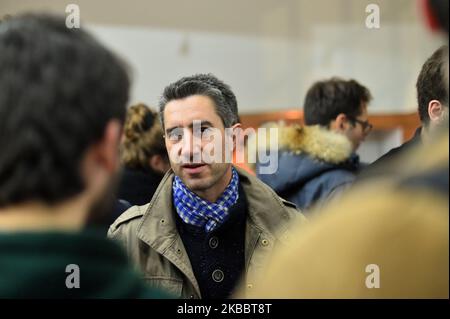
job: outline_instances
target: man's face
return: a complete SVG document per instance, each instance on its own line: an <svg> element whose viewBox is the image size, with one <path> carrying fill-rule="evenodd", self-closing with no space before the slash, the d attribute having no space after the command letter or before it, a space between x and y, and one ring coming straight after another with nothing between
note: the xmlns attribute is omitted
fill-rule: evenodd
<svg viewBox="0 0 450 319"><path fill-rule="evenodd" d="M198 95L194 95L183 99L173 100L166 104L164 112L164 118L165 140L171 166L174 172L183 182L189 189L195 192L204 192L219 185L225 187L229 181L227 178L231 165L223 160L210 163L206 163L203 159L198 163L194 163L194 159L202 154L204 147L211 141L195 134L193 130L194 121L201 121L201 132L211 131L214 129L221 134L221 152L225 156L225 129L222 120L216 112L214 103L212 99L206 96Z"/></svg>
<svg viewBox="0 0 450 319"><path fill-rule="evenodd" d="M349 125L345 133L345 134L349 139L352 143L353 147L353 151L356 151L359 147L361 143L365 140L366 136L370 133L370 129L366 128L364 123L368 123L368 119L367 106L363 104L362 106L362 110L360 115L356 117L356 120L353 124L350 120L351 125Z"/></svg>

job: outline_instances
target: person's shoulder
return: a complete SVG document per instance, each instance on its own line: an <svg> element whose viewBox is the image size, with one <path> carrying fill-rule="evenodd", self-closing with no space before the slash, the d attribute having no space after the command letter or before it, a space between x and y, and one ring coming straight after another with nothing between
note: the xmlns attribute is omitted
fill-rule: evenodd
<svg viewBox="0 0 450 319"><path fill-rule="evenodd" d="M285 209L287 213L290 218L301 223L305 222L306 218L300 208L294 203L284 199L284 198L278 196L284 206Z"/></svg>
<svg viewBox="0 0 450 319"><path fill-rule="evenodd" d="M115 221L110 227L108 232L108 236L112 236L122 228L125 227L129 226L132 224L136 224L136 227L142 217L145 213L149 205L150 204L145 204L147 205L139 206L133 206L131 207L118 217Z"/></svg>
<svg viewBox="0 0 450 319"><path fill-rule="evenodd" d="M384 164L385 162L390 160L404 151L408 146L405 147L405 144L403 144L399 146L391 149L386 153L381 156L373 162L370 164L369 164L367 168L371 168L379 166L380 164Z"/></svg>
<svg viewBox="0 0 450 319"><path fill-rule="evenodd" d="M373 167L377 167L398 156L408 150L413 146L420 144L420 136L421 128L418 128L415 133L413 137L399 146L391 149L369 165L369 168Z"/></svg>

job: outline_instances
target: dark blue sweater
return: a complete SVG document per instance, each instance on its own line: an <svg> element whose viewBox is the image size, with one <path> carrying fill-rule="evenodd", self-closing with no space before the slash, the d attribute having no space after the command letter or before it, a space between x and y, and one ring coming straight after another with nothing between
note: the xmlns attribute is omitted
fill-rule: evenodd
<svg viewBox="0 0 450 319"><path fill-rule="evenodd" d="M203 299L222 299L230 297L245 268L245 231L247 211L247 201L242 187L240 184L238 201L230 209L230 213L228 219L221 225L207 234L203 227L198 227L184 223L176 214L176 221L178 230L189 257L193 270L195 276L199 285L201 293Z"/></svg>

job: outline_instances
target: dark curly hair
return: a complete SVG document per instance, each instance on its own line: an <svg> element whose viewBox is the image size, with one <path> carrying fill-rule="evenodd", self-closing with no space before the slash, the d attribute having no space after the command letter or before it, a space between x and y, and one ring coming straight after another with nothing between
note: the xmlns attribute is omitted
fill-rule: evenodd
<svg viewBox="0 0 450 319"><path fill-rule="evenodd" d="M26 14L7 19L0 23L0 207L31 200L39 200L50 204L70 197L82 191L84 187L80 174L80 161L85 150L102 137L107 122L112 119L124 120L130 83L127 69L116 57L82 29L68 29L63 18L40 14Z"/></svg>

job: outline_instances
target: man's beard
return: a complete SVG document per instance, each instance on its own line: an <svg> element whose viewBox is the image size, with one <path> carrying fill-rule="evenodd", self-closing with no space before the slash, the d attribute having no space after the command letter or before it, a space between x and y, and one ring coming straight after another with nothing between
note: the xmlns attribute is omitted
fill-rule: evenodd
<svg viewBox="0 0 450 319"><path fill-rule="evenodd" d="M88 226L102 226L111 220L111 216L107 216L113 214L115 205L117 199L116 197L121 174L117 174L111 178L101 196L91 204L88 212L88 216L86 224Z"/></svg>

